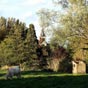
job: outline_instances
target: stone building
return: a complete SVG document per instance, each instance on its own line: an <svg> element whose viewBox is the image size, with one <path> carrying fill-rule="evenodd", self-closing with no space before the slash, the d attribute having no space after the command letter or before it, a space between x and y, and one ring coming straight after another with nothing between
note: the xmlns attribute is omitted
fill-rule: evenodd
<svg viewBox="0 0 88 88"><path fill-rule="evenodd" d="M81 60L77 60L75 61L76 60L72 61L72 73L75 74L85 74L86 72L86 65L85 61Z"/></svg>

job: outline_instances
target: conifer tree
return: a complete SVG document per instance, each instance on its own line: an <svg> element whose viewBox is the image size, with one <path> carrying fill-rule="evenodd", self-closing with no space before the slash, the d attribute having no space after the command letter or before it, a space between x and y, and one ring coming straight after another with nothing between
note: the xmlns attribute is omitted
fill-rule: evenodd
<svg viewBox="0 0 88 88"><path fill-rule="evenodd" d="M23 52L24 54L24 49L23 44L24 46L23 41L21 34L22 36L22 25L24 24L20 25L19 22L17 25L15 21L13 25L11 25L11 29L10 29L8 34L5 39L1 42L0 47L1 48L0 52L0 56L2 56L1 61L2 59L3 57L3 61L2 62L5 64L14 64L12 63L16 64L19 63L17 64L21 63L21 62L24 58ZM13 23L10 23L11 22L13 21L9 21L9 23L11 24ZM25 29L25 26L24 27Z"/></svg>
<svg viewBox="0 0 88 88"><path fill-rule="evenodd" d="M33 59L37 58L36 52L37 46L37 38L35 33L35 29L33 24L30 24L28 30L27 28L27 33L26 38L24 42L24 45L25 49L24 47L25 52L25 56L28 61L31 62L32 62Z"/></svg>
<svg viewBox="0 0 88 88"><path fill-rule="evenodd" d="M6 19L4 17L0 17L0 40L3 40L5 38L6 32Z"/></svg>

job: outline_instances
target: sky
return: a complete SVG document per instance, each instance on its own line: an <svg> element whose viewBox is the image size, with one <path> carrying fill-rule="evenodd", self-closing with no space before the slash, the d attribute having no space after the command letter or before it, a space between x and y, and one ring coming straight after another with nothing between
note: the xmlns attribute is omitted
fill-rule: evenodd
<svg viewBox="0 0 88 88"><path fill-rule="evenodd" d="M39 19L38 21L39 18L37 14L38 11L42 8L52 8L53 7L52 4L52 0L0 0L0 16L2 16L6 18L11 17L18 19L21 21L26 23L26 27L27 26L32 23L35 25L35 29L36 31L37 37L39 37L41 29L39 25L39 21L38 23Z"/></svg>

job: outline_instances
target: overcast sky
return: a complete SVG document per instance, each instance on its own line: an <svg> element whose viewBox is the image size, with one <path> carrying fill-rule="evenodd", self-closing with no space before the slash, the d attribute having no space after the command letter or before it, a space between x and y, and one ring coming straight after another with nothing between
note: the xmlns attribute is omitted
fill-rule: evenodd
<svg viewBox="0 0 88 88"><path fill-rule="evenodd" d="M37 34L37 36L39 36L40 30L42 28L39 27L38 20L38 16L36 14L38 11L39 10L42 8L52 8L52 0L0 0L0 16L2 16L6 18L11 17L15 17L13 18L19 19L27 24L27 26L31 23L33 23L35 25L35 29Z"/></svg>

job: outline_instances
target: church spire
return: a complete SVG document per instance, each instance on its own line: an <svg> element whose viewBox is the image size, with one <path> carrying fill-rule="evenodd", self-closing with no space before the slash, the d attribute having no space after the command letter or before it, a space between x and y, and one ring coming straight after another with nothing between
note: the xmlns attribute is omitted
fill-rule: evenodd
<svg viewBox="0 0 88 88"><path fill-rule="evenodd" d="M43 30L42 28L40 36L41 38L45 38L44 28Z"/></svg>
<svg viewBox="0 0 88 88"><path fill-rule="evenodd" d="M39 43L41 45L45 45L46 47L47 44L45 38L46 37L44 31L44 29L41 29L41 31Z"/></svg>

